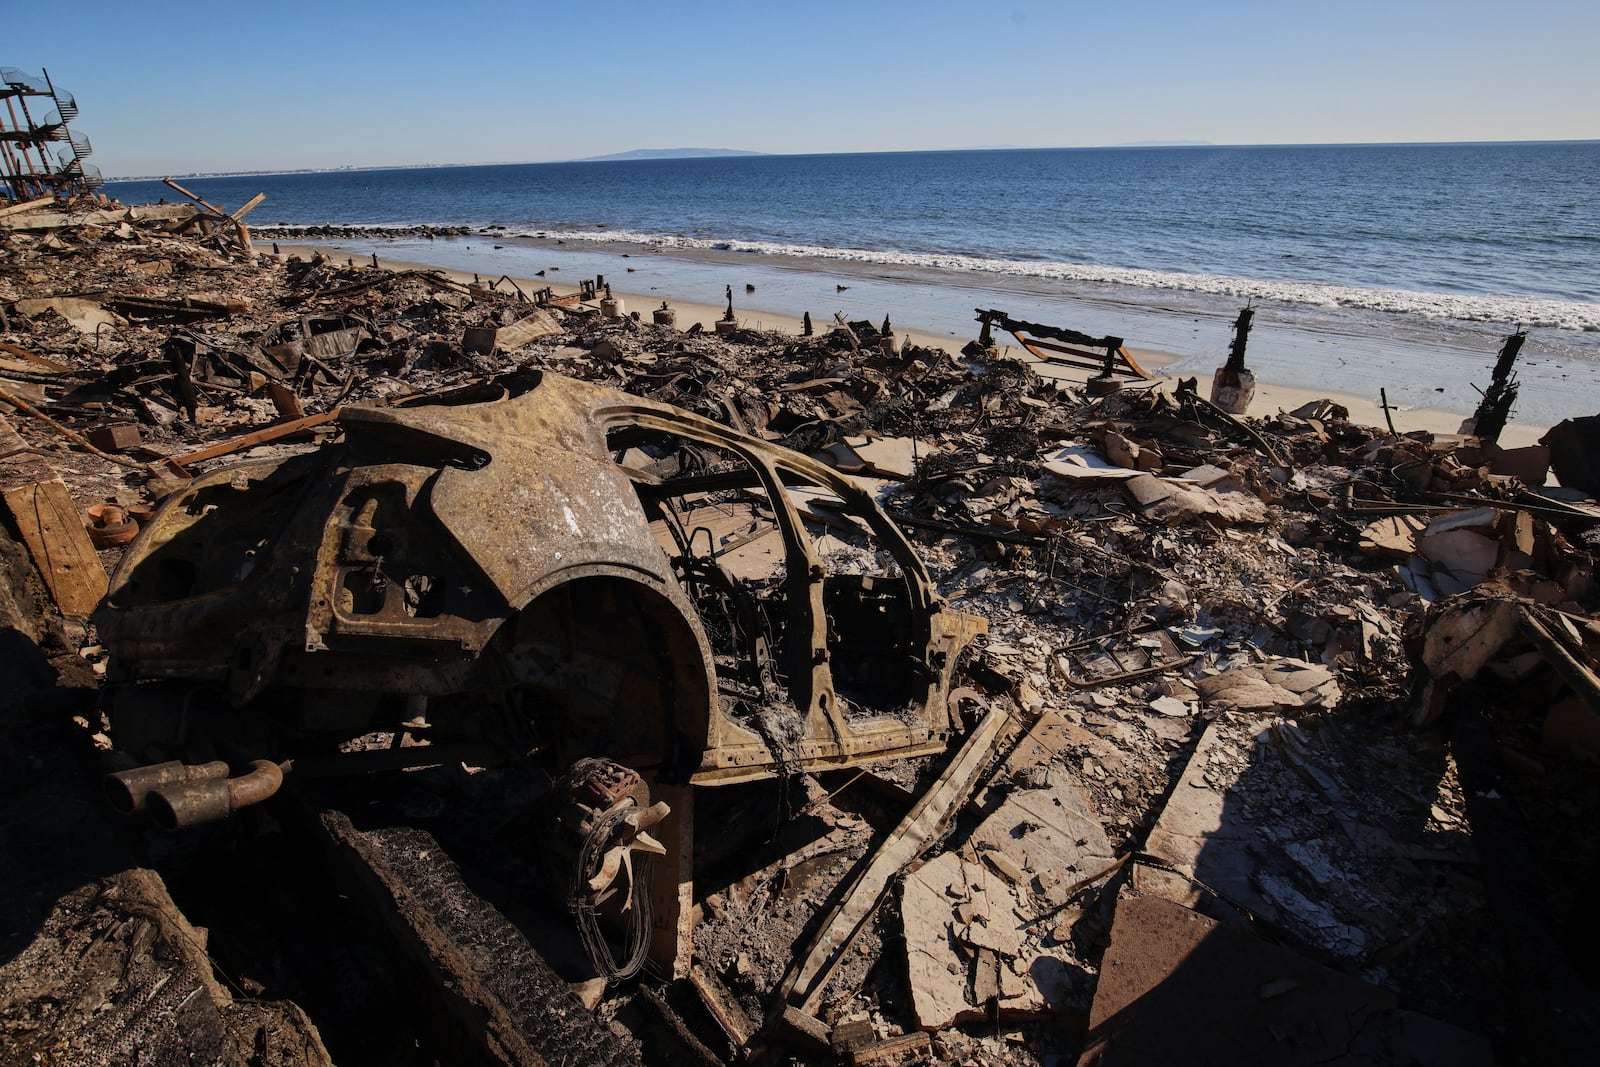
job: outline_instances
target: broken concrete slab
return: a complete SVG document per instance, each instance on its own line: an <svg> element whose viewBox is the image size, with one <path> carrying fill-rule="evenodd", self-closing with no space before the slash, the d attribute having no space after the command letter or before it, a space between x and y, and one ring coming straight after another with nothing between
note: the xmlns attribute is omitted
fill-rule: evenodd
<svg viewBox="0 0 1600 1067"><path fill-rule="evenodd" d="M52 312L59 315L81 333L92 335L101 327L123 327L128 325L128 320L108 310L99 302L81 297L49 297L21 299L13 302L12 309L18 314L33 318Z"/></svg>
<svg viewBox="0 0 1600 1067"><path fill-rule="evenodd" d="M906 877L901 903L902 922L906 936L906 964L914 1017L919 1027L929 1030L941 1030L961 1021L983 1018L984 1008L973 1001L971 969L975 956L961 948L955 906L968 900L967 868L982 878L983 868L964 863L958 853L943 853Z"/></svg>
<svg viewBox="0 0 1600 1067"><path fill-rule="evenodd" d="M1060 477L1072 480L1096 479L1125 480L1135 477L1141 472L1109 462L1091 447L1086 445L1068 445L1045 455L1040 462L1043 469Z"/></svg>
<svg viewBox="0 0 1600 1067"><path fill-rule="evenodd" d="M1481 583L1495 569L1503 555L1502 544L1496 539L1479 533L1471 529L1453 528L1440 532L1431 532L1431 528L1418 538L1418 553L1437 567L1444 567L1468 587Z"/></svg>
<svg viewBox="0 0 1600 1067"><path fill-rule="evenodd" d="M1065 769L1039 757L1055 744L1036 727L1001 767L1001 779L1039 781L1032 768L1046 768L1043 788L1014 787L997 800L985 798L993 807L974 830L962 851L943 854L907 876L902 901L907 966L911 979L913 1007L919 1027L932 1031L997 1011L1006 1018L1025 1018L1072 1012L1075 992L1086 983L1085 964L1074 955L1069 936L1055 920L1078 892L1117 867L1115 852L1082 792ZM984 952L993 954L992 972L984 967Z"/></svg>
<svg viewBox="0 0 1600 1067"><path fill-rule="evenodd" d="M138 205L128 208L125 218L131 222L185 220L193 218L198 212L197 208L190 204L167 204L163 205Z"/></svg>
<svg viewBox="0 0 1600 1067"><path fill-rule="evenodd" d="M515 351L538 339L563 334L567 328L551 311L539 309L509 325L498 327L469 327L465 330L462 341L463 351L484 354Z"/></svg>
<svg viewBox="0 0 1600 1067"><path fill-rule="evenodd" d="M1189 702L1170 696L1163 695L1151 700L1148 706L1159 714L1170 717L1186 717L1192 712Z"/></svg>
<svg viewBox="0 0 1600 1067"><path fill-rule="evenodd" d="M1333 1062L1350 1066L1487 1067L1496 1061L1483 1038L1432 1018L1400 1010L1392 993L1322 967L1287 950L1164 899L1149 897L1119 900L1090 1018L1090 1032L1078 1067L1199 1063L1307 1064Z"/></svg>
<svg viewBox="0 0 1600 1067"><path fill-rule="evenodd" d="M1066 903L1066 887L1101 872L1115 862L1115 852L1082 792L1064 769L1055 767L1045 788L1014 788L974 831L968 842L982 855L997 854L1020 868L1028 880L1015 883L1019 902L1035 895L1053 907Z"/></svg>
<svg viewBox="0 0 1600 1067"><path fill-rule="evenodd" d="M1226 810L1226 793L1206 780L1213 761L1226 768L1237 745L1234 734L1245 732L1257 746L1267 737L1266 729L1251 731L1227 727L1224 719L1208 725L1145 843L1145 851L1167 863L1185 876L1196 877L1236 900L1235 892L1252 899L1257 895L1250 885L1256 862L1247 853L1252 841L1260 840L1260 830L1243 825ZM1184 905L1197 899L1190 886L1178 882L1174 898Z"/></svg>
<svg viewBox="0 0 1600 1067"><path fill-rule="evenodd" d="M1440 515L1431 519L1423 531L1423 537L1434 536L1458 530L1474 530L1482 532L1492 532L1500 520L1502 512L1494 507L1480 507Z"/></svg>
<svg viewBox="0 0 1600 1067"><path fill-rule="evenodd" d="M911 437L883 438L847 437L844 442L861 461L866 471L883 477L905 480L913 477L919 460L937 449L930 449L927 444Z"/></svg>
<svg viewBox="0 0 1600 1067"><path fill-rule="evenodd" d="M0 216L0 228L27 232L60 230L85 226L97 226L113 224L124 217L123 209L98 209L80 213L30 210L20 211L14 215Z"/></svg>
<svg viewBox="0 0 1600 1067"><path fill-rule="evenodd" d="M1480 895L1461 895L1455 882L1433 877L1433 867L1418 868L1444 854L1419 831L1398 837L1386 811L1372 806L1366 793L1350 789L1348 746L1369 743L1341 717L1315 717L1298 727L1282 718L1226 715L1212 722L1189 758L1143 848L1163 866L1136 864L1131 884L1142 894L1159 896L1227 921L1244 922L1244 915L1267 922L1325 958L1356 964L1407 937L1420 913L1463 913L1482 906ZM1413 768L1394 767L1388 772L1396 789L1438 790L1438 780Z"/></svg>

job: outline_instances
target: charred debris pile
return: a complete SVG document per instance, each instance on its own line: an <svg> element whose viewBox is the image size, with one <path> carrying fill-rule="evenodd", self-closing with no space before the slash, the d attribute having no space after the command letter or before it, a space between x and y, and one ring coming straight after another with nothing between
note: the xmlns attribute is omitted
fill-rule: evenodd
<svg viewBox="0 0 1600 1067"><path fill-rule="evenodd" d="M123 1062L142 1054L259 1063L803 1063L1568 1062L1594 1037L1600 734L1593 460L1598 416L1562 424L1536 449L1499 449L1515 352L1496 369L1482 437L1356 427L1333 402L1251 417L1242 330L1212 398L1144 378L1121 344L980 311L983 335L959 354L901 344L889 323L841 322L802 338L744 330L733 305L715 330L677 330L669 307L631 317L593 283L573 294L261 252L237 212L203 202L134 208L91 199L0 208L0 445L7 564L0 899L8 917L0 963L0 1045L14 1061ZM1012 331L1029 356L1002 358L991 327Z"/></svg>

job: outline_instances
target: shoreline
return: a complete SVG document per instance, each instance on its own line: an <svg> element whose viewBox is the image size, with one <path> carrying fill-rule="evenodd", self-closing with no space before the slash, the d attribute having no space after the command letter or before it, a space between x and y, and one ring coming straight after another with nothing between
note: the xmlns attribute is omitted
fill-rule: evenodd
<svg viewBox="0 0 1600 1067"><path fill-rule="evenodd" d="M541 239L477 234L469 238L407 241L337 238L273 242L284 256L320 254L370 262L374 253L384 268L437 270L458 281L506 276L524 289L548 286L560 296L576 292L578 286L549 276L552 269L576 280L604 274L627 311L647 315L665 299L676 313L680 331L699 321L708 331L723 316L726 306L684 296L688 284L640 285L659 273L651 268L665 260L705 267L704 263L630 245L607 248L549 248ZM956 352L977 334L976 322L963 337L945 321L933 326L892 305L895 286L906 283L892 271L853 271L829 262L830 275L852 280L850 285L835 284L836 302L856 307L842 312L846 319L878 321L887 312L898 334L915 344ZM1256 394L1248 415L1259 416L1295 409L1308 402L1327 399L1349 408L1352 423L1383 428L1386 421L1378 399L1332 385L1319 387L1285 379L1273 361L1249 358L1246 363L1257 376ZM795 309L793 289L820 287L785 285L781 276L776 287L765 283L749 294L734 286L734 309L741 326L799 334L803 308ZM1157 380L1175 387L1177 377L1200 376L1202 395L1208 395L1211 373L1225 360L1227 333L1223 333L1215 357L1139 343L1137 335L1129 338L1128 350ZM1390 413L1399 432L1455 433L1471 411L1460 404L1431 406L1416 404L1417 392L1390 388ZM812 264L741 263L712 262L717 275L759 272L765 281L775 273L814 281L822 276ZM1535 444L1552 423L1514 418L1499 438L1505 448ZM495 254L531 248L545 260L562 259L569 266L546 268L546 277L500 268L519 257ZM1171 333L1181 333L1182 320L1202 321L1188 308L1137 308L1139 316L1164 315ZM1082 381L1086 373L1034 360L1036 369L1048 376ZM947 304L958 292L974 298L990 292L982 286L953 284L940 290ZM856 288L869 290L882 309L872 315L845 293ZM1252 330L1250 352L1259 351L1262 335L1275 339L1281 327ZM812 312L815 330L827 330L833 325L833 314ZM386 254L395 243L403 245L404 255ZM1487 382L1493 352L1479 375ZM755 305L783 303L789 297L787 310ZM576 266L604 265L604 270L576 270ZM481 270L462 269L462 262L477 264ZM1017 317L1030 317L1025 305ZM444 255L429 255L433 245Z"/></svg>

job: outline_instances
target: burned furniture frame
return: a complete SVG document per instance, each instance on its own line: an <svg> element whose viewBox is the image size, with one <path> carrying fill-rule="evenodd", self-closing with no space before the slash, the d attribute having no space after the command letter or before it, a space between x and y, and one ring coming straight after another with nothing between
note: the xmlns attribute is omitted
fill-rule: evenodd
<svg viewBox="0 0 1600 1067"><path fill-rule="evenodd" d="M997 327L1010 333L1025 350L1038 359L1083 369L1096 370L1101 378L1110 379L1118 375L1129 378L1146 379L1152 377L1140 367L1124 346L1123 338L1111 336L1100 338L1069 329L1013 319L1005 311L976 309L976 319L982 325L977 344L984 348L993 347L993 330Z"/></svg>

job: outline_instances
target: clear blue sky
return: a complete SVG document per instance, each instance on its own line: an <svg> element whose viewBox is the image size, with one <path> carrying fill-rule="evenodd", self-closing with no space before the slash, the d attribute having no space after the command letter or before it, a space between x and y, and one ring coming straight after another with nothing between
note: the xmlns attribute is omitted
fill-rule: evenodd
<svg viewBox="0 0 1600 1067"><path fill-rule="evenodd" d="M1180 140L1235 144L1600 138L1600 0L1152 0L982 3L953 0L674 2L276 0L272 3L76 2L56 5L9 0L0 38L0 65L49 73L77 96L82 112L74 127L89 135L107 176L304 167L570 159L638 148L715 147L777 152L904 150L994 145L1069 146Z"/></svg>

